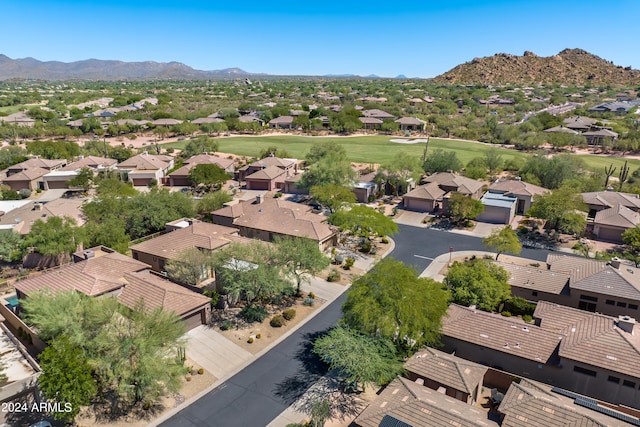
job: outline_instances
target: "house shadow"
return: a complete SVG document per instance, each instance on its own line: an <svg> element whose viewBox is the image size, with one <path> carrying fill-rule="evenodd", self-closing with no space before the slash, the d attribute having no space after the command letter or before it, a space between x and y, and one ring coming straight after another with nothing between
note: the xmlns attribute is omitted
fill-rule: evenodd
<svg viewBox="0 0 640 427"><path fill-rule="evenodd" d="M315 340L329 332L330 328L323 331L306 334L294 358L301 362L301 368L294 375L287 378L276 386L274 393L288 406L292 405L298 411L309 415L319 411L324 413L328 418L343 420L353 417L363 410L364 404L357 394L344 392L344 383L335 371L329 371L328 366L312 351Z"/></svg>

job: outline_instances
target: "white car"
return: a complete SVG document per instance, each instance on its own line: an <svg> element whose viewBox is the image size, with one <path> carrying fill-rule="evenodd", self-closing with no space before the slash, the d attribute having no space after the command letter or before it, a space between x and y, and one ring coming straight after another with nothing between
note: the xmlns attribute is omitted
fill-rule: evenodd
<svg viewBox="0 0 640 427"><path fill-rule="evenodd" d="M51 423L47 421L40 421L30 425L29 427L52 427Z"/></svg>

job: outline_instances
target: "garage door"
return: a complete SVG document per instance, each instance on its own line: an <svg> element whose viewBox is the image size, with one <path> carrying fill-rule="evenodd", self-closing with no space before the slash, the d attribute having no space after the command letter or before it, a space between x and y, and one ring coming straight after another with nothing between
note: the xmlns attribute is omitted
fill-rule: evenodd
<svg viewBox="0 0 640 427"><path fill-rule="evenodd" d="M187 330L190 330L202 324L202 310L199 311L188 316L183 319L185 323Z"/></svg>
<svg viewBox="0 0 640 427"><path fill-rule="evenodd" d="M49 189L62 189L67 188L67 184L66 181L47 181L47 185Z"/></svg>
<svg viewBox="0 0 640 427"><path fill-rule="evenodd" d="M269 182L267 181L260 181L248 180L247 183L247 189L256 190L269 190Z"/></svg>
<svg viewBox="0 0 640 427"><path fill-rule="evenodd" d="M601 240L606 240L616 242L622 242L621 233L622 235L623 230L619 229L600 226L598 233L598 238Z"/></svg>
<svg viewBox="0 0 640 427"><path fill-rule="evenodd" d="M150 180L148 179L132 179L132 182L134 186L146 186L149 184Z"/></svg>
<svg viewBox="0 0 640 427"><path fill-rule="evenodd" d="M432 201L424 200L409 198L404 199L405 208L409 210L413 210L417 211L428 212L432 210L433 205Z"/></svg>

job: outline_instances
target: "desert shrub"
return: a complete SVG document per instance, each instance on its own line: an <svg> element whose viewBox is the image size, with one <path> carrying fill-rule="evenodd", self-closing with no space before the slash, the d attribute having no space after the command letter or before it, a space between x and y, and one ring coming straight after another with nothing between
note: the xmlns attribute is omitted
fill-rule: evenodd
<svg viewBox="0 0 640 427"><path fill-rule="evenodd" d="M389 243L389 239L387 237L382 237L381 242L381 243L385 244Z"/></svg>
<svg viewBox="0 0 640 427"><path fill-rule="evenodd" d="M240 316L250 323L257 322L262 322L267 316L267 310L263 307L255 305L246 305L240 313Z"/></svg>
<svg viewBox="0 0 640 427"><path fill-rule="evenodd" d="M18 193L22 199L27 198L31 196L31 190L27 189L20 189Z"/></svg>
<svg viewBox="0 0 640 427"><path fill-rule="evenodd" d="M233 327L233 323L231 321L227 320L224 320L220 326L220 329L224 331L231 329Z"/></svg>
<svg viewBox="0 0 640 427"><path fill-rule="evenodd" d="M284 195L280 192L278 192L274 194L274 198L280 198Z"/></svg>
<svg viewBox="0 0 640 427"><path fill-rule="evenodd" d="M530 315L526 314L522 316L523 321L528 322L526 323L531 323L533 321L533 317Z"/></svg>
<svg viewBox="0 0 640 427"><path fill-rule="evenodd" d="M316 299L316 295L312 292L309 292L308 297L312 299Z"/></svg>
<svg viewBox="0 0 640 427"><path fill-rule="evenodd" d="M315 299L308 297L303 301L303 305L308 306L313 306L315 303Z"/></svg>
<svg viewBox="0 0 640 427"><path fill-rule="evenodd" d="M197 372L198 372L199 375L203 375L204 374L204 370L203 368L199 368Z"/></svg>
<svg viewBox="0 0 640 427"><path fill-rule="evenodd" d="M515 315L532 315L535 309L535 305L530 303L526 299L519 297L513 297L506 301L505 306L509 312Z"/></svg>
<svg viewBox="0 0 640 427"><path fill-rule="evenodd" d="M296 310L292 308L291 308L283 311L282 314L283 318L288 321L293 319L294 318L296 314Z"/></svg>
<svg viewBox="0 0 640 427"><path fill-rule="evenodd" d="M260 339L261 338L261 334L257 333L259 334L256 334L256 339Z"/></svg>
<svg viewBox="0 0 640 427"><path fill-rule="evenodd" d="M363 242L360 246L360 251L364 253L370 253L372 248L372 244L370 240L367 239L363 241Z"/></svg>
<svg viewBox="0 0 640 427"><path fill-rule="evenodd" d="M270 326L276 328L282 327L285 323L285 318L281 315L275 315L270 321Z"/></svg>
<svg viewBox="0 0 640 427"><path fill-rule="evenodd" d="M339 272L335 270L330 270L332 271L328 274L327 279L328 282L336 282L340 280L340 274Z"/></svg>
<svg viewBox="0 0 640 427"><path fill-rule="evenodd" d="M254 340L251 336L247 341L247 343L251 344L252 342L253 344Z"/></svg>
<svg viewBox="0 0 640 427"><path fill-rule="evenodd" d="M502 311L501 314L502 316L506 317L510 317L513 315L508 311Z"/></svg>
<svg viewBox="0 0 640 427"><path fill-rule="evenodd" d="M345 260L343 268L347 270L349 270L354 265L355 261L355 259L350 257Z"/></svg>

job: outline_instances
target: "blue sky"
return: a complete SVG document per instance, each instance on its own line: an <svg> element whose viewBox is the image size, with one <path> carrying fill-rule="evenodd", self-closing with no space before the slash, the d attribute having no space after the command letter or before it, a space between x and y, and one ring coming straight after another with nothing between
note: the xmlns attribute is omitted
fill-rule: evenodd
<svg viewBox="0 0 640 427"><path fill-rule="evenodd" d="M92 58L132 61L182 62L196 69L207 70L238 67L246 71L281 75L372 74L387 77L403 74L409 77L433 77L474 58L503 52L520 55L527 49L541 56L553 55L565 48L581 48L619 65L640 69L640 34L637 30L640 13L640 0L584 1L545 0L539 1L388 0L383 2L355 0L283 1L184 0L180 1L116 0L106 1L70 0L3 0L0 33L0 52L12 58L32 57L41 60L56 60L67 62Z"/></svg>

